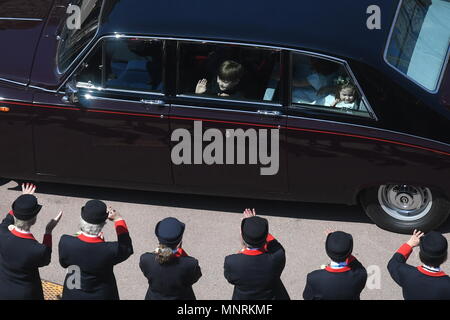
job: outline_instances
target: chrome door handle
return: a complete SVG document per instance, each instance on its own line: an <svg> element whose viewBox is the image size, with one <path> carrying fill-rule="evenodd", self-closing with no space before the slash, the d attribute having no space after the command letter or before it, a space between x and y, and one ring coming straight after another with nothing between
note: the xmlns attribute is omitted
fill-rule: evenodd
<svg viewBox="0 0 450 320"><path fill-rule="evenodd" d="M149 100L141 99L140 102L145 105L148 106L148 105L157 106L164 106L166 105L165 101L161 100Z"/></svg>
<svg viewBox="0 0 450 320"><path fill-rule="evenodd" d="M283 114L279 111L263 110L258 110L257 113L262 115L271 116L279 116Z"/></svg>

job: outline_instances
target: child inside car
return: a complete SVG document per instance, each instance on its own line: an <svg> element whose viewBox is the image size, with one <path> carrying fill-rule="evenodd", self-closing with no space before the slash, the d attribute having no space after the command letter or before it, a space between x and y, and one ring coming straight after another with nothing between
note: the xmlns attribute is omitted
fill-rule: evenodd
<svg viewBox="0 0 450 320"><path fill-rule="evenodd" d="M211 81L209 85L206 78L199 80L196 86L195 93L198 94L205 94L216 96L238 98L243 96L241 85L241 81L244 71L242 65L232 60L225 60L220 66L217 73L216 81Z"/></svg>
<svg viewBox="0 0 450 320"><path fill-rule="evenodd" d="M329 95L324 98L323 105L337 108L354 110L358 109L357 99L358 93L357 89L350 79L342 77L338 77L335 81L337 85L337 89L335 93ZM322 104L321 102L317 104Z"/></svg>

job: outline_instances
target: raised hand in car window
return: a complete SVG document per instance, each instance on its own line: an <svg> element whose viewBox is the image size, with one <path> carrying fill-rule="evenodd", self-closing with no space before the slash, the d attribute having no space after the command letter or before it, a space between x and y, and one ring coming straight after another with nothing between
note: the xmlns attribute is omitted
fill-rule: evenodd
<svg viewBox="0 0 450 320"><path fill-rule="evenodd" d="M206 92L207 88L207 79L202 79L198 81L195 91L195 94L204 94Z"/></svg>

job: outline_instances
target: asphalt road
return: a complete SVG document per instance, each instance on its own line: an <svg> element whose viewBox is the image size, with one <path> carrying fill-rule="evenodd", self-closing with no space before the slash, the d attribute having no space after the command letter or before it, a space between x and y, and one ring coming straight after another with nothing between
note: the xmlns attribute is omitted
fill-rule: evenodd
<svg viewBox="0 0 450 320"><path fill-rule="evenodd" d="M51 265L40 269L41 278L62 284L66 272L58 263L58 242L61 234L73 234L78 231L78 224L81 208L88 199L101 199L121 213L127 222L133 242L135 253L126 261L114 268L121 299L143 299L147 288L147 283L138 266L140 255L155 248L158 243L153 230L158 221L169 216L175 217L186 223L183 245L188 254L195 257L199 260L203 275L194 288L197 298L203 300L231 299L232 287L223 277L223 262L226 255L237 252L240 248L239 234L240 220L243 209L247 207L256 209L257 214L268 219L270 232L279 240L286 250L286 265L282 279L292 299L301 300L307 273L329 262L324 249L325 229L341 230L351 233L354 238L354 255L368 268L369 274L368 284L362 294L361 299L402 299L401 290L390 277L386 268L387 262L400 245L408 240L408 236L392 233L380 229L369 220L359 206L352 206L244 199L148 192L57 184L41 183L35 193L43 207L38 217L38 223L31 229L36 238L41 241L46 223L61 210L65 212L60 223L53 232L53 251ZM0 188L0 209L5 215L9 210L14 199L22 193L16 181L2 181ZM106 240L116 240L113 223L108 223L104 230ZM440 229L450 241L450 219ZM418 249L411 256L408 262L415 265L419 264ZM444 271L450 272L450 266L448 261L443 267Z"/></svg>

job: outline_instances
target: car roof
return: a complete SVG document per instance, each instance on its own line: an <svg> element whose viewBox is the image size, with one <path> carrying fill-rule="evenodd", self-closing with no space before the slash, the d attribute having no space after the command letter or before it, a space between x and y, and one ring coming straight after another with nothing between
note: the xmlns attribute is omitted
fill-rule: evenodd
<svg viewBox="0 0 450 320"><path fill-rule="evenodd" d="M242 1L238 0L219 1L193 0L105 0L99 32L99 36L115 33L169 37L191 38L252 43L309 50L360 60L376 62L382 61L383 52L399 0L344 0L338 1L326 0L306 1L284 0L271 1L251 0ZM381 29L369 30L366 23L372 12L367 14L368 6L378 5L381 13Z"/></svg>

